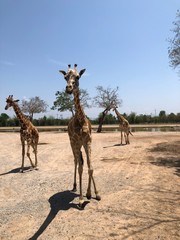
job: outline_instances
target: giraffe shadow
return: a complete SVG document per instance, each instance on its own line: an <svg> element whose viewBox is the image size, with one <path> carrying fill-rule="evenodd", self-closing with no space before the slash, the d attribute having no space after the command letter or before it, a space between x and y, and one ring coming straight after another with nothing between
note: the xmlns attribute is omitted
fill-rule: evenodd
<svg viewBox="0 0 180 240"><path fill-rule="evenodd" d="M126 146L128 144L123 143L125 144L115 144L110 146L106 146L102 148L107 148L120 146L123 147L121 146Z"/></svg>
<svg viewBox="0 0 180 240"><path fill-rule="evenodd" d="M53 220L55 218L59 211L64 210L69 210L70 208L81 209L77 206L79 205L71 202L75 199L75 198L79 196L79 195L71 191L67 190L67 191L60 192L55 194L49 198L50 207L50 211L46 218L35 234L30 238L27 240L35 240L43 233ZM87 200L84 204L84 206L89 203Z"/></svg>
<svg viewBox="0 0 180 240"><path fill-rule="evenodd" d="M4 173L0 174L0 176L1 176L13 173L20 173L21 167L17 168L16 168ZM24 173L27 172L32 171L32 167L28 166L30 167L24 167L23 171Z"/></svg>

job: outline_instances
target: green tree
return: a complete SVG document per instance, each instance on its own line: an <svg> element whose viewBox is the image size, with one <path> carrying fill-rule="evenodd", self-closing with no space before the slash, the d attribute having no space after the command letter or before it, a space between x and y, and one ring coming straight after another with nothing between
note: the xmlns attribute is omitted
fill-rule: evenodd
<svg viewBox="0 0 180 240"><path fill-rule="evenodd" d="M33 119L34 112L35 113L47 112L46 111L48 106L44 100L42 100L37 96L35 97L30 98L30 100L22 100L21 107L22 112L27 113L29 114L31 119Z"/></svg>
<svg viewBox="0 0 180 240"><path fill-rule="evenodd" d="M176 122L179 123L180 123L180 113L177 113L176 118Z"/></svg>
<svg viewBox="0 0 180 240"><path fill-rule="evenodd" d="M166 112L167 111L161 110L159 113L159 122L165 123L167 119Z"/></svg>
<svg viewBox="0 0 180 240"><path fill-rule="evenodd" d="M116 117L110 113L111 114L107 114L104 119L104 124L116 124L117 122ZM102 116L101 117L102 113L100 113L99 116L100 119Z"/></svg>
<svg viewBox="0 0 180 240"><path fill-rule="evenodd" d="M131 112L129 116L128 115L128 120L130 124L132 124L136 123L136 113L135 112Z"/></svg>
<svg viewBox="0 0 180 240"><path fill-rule="evenodd" d="M169 39L169 43L170 45L168 49L168 51L170 62L170 66L174 68L180 68L180 11L178 10L176 14L176 21L173 22L174 28L172 30L173 34L174 32L174 37L171 39Z"/></svg>
<svg viewBox="0 0 180 240"><path fill-rule="evenodd" d="M166 117L166 111L162 110L159 112L159 117L162 118L162 117Z"/></svg>
<svg viewBox="0 0 180 240"><path fill-rule="evenodd" d="M64 91L57 91L55 95L56 97L56 99L53 104L55 105L50 109L54 110L57 109L57 110L62 112L66 111L70 111L72 113L72 117L73 115L74 117L75 109L73 97L73 95L68 94ZM80 89L80 100L81 104L84 108L88 108L91 106L88 103L88 102L91 98L89 96L88 92L86 90L82 89Z"/></svg>
<svg viewBox="0 0 180 240"><path fill-rule="evenodd" d="M168 122L173 123L177 122L176 121L176 115L173 113L171 113L167 116Z"/></svg>
<svg viewBox="0 0 180 240"><path fill-rule="evenodd" d="M1 127L6 126L7 126L7 122L9 118L9 117L6 113L2 113L0 116L0 126L3 126Z"/></svg>

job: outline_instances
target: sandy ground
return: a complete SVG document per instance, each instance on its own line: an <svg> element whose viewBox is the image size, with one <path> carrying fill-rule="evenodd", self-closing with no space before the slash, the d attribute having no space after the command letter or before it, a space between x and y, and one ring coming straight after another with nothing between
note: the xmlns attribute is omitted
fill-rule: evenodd
<svg viewBox="0 0 180 240"><path fill-rule="evenodd" d="M162 240L166 239L171 240L180 239L180 132L138 132L129 138L132 144L120 146L120 132L99 133L93 132L92 157L95 178L102 200L97 202L93 197L89 202L85 197L86 204L84 210L80 210L77 205L79 191L75 193L71 192L73 185L73 179L74 163L67 133L43 132L40 136L40 143L38 147L39 170L30 171L28 167L24 173L18 173L21 165L21 147L18 133L0 133L0 161L1 165L0 172L0 240L25 240L29 239L50 240L70 240L121 239ZM86 194L88 175L85 161L83 177L83 194ZM29 167L29 161L26 157L24 166Z"/></svg>

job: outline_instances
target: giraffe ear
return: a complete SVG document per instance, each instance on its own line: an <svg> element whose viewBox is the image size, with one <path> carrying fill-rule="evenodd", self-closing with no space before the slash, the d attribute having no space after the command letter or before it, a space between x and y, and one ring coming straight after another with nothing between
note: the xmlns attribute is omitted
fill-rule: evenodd
<svg viewBox="0 0 180 240"><path fill-rule="evenodd" d="M19 99L15 100L13 101L15 102L19 102Z"/></svg>
<svg viewBox="0 0 180 240"><path fill-rule="evenodd" d="M65 77L66 73L66 72L62 70L59 70L60 74L61 72Z"/></svg>
<svg viewBox="0 0 180 240"><path fill-rule="evenodd" d="M83 69L82 70L81 69L79 73L80 77L81 77L85 71L87 69Z"/></svg>

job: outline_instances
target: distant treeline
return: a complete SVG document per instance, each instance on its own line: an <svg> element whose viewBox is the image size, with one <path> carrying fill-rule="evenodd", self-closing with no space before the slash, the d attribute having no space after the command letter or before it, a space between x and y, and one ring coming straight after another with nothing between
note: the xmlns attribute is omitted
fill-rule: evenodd
<svg viewBox="0 0 180 240"><path fill-rule="evenodd" d="M123 116L128 120L130 124L140 124L161 123L180 123L180 113L175 114L173 113L168 114L167 115L165 111L160 111L159 115L157 116L148 115L144 114L137 115L137 114L133 112L129 114L130 115L124 113ZM69 119L62 119L64 118L59 119L51 116L50 117L44 116L44 117L37 119L33 119L32 121L35 126L65 126L69 123ZM16 117L10 118L7 114L3 113L0 116L0 127L13 126L18 126L20 125L19 121ZM107 114L105 118L103 123L106 124L118 124L118 120L115 116L111 114ZM91 123L94 124L99 124L99 118L101 114L95 119L90 119Z"/></svg>

